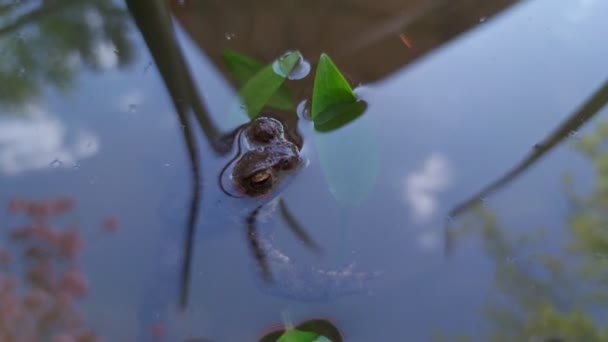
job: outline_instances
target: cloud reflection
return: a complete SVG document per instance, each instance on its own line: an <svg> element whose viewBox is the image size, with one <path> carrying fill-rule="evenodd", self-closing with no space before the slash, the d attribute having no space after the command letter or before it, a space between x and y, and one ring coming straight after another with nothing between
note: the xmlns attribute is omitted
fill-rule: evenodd
<svg viewBox="0 0 608 342"><path fill-rule="evenodd" d="M102 69L107 70L115 68L118 64L119 60L118 55L119 52L115 46L111 41L100 41L95 45L94 49L94 53L98 64Z"/></svg>
<svg viewBox="0 0 608 342"><path fill-rule="evenodd" d="M447 159L443 156L439 154L434 154L426 159L421 169L406 175L404 182L404 198L406 202L411 208L417 222L421 223L429 220L437 209L437 203L436 194L444 189L449 185L450 177L450 169Z"/></svg>
<svg viewBox="0 0 608 342"><path fill-rule="evenodd" d="M27 111L27 116L0 117L0 172L11 175L29 171L44 169L49 167L64 168L69 168L75 165L80 160L95 155L99 149L99 138L91 132L84 130L71 132L62 121L52 115L42 108L32 106Z"/></svg>

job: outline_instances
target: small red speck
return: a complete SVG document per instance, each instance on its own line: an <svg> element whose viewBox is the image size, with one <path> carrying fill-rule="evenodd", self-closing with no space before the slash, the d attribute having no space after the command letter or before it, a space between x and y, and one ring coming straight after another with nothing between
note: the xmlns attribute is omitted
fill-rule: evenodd
<svg viewBox="0 0 608 342"><path fill-rule="evenodd" d="M119 228L118 220L114 217L106 217L103 222L102 227L102 228L104 232L112 234L117 232Z"/></svg>
<svg viewBox="0 0 608 342"><path fill-rule="evenodd" d="M402 42L407 48L412 49L413 47L413 46L409 39L403 34L399 34L399 36Z"/></svg>
<svg viewBox="0 0 608 342"><path fill-rule="evenodd" d="M153 337L158 338L163 337L165 334L166 330L164 325L160 323L156 323L158 324L155 324L150 327L150 331Z"/></svg>

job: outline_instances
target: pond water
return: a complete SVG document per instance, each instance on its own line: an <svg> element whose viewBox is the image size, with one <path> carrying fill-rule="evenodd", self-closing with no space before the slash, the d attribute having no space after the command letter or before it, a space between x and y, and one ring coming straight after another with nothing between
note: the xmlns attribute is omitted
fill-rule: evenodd
<svg viewBox="0 0 608 342"><path fill-rule="evenodd" d="M0 341L40 340L89 341L95 337L113 341L256 341L286 319L294 324L311 319L329 319L342 333L345 341L550 341L608 341L605 325L608 275L607 188L608 91L605 70L608 2L595 0L463 1L170 1L143 8L135 1L85 0L57 2L31 1L0 3L0 201L7 208L0 211ZM230 197L219 185L228 184L222 170L238 152L226 137L249 118L234 110L238 87L223 63L222 54L229 49L267 65L286 51L298 49L311 66L307 77L284 83L293 95L293 110L264 110L265 114L279 118L302 145L303 166L271 195L255 198ZM328 54L368 106L363 116L332 132L319 133L296 104L309 108L317 62L322 51ZM249 230L255 221L274 281L266 282L257 263ZM193 244L186 293L183 268L188 241ZM294 229L294 220L319 249L313 249ZM192 159L201 166L193 178ZM199 203L191 226L192 203ZM189 241L188 227L196 228Z"/></svg>

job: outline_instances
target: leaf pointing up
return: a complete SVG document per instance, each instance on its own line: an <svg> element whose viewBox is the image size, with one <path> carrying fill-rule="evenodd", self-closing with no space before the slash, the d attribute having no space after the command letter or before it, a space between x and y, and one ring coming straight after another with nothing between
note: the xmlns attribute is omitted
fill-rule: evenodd
<svg viewBox="0 0 608 342"><path fill-rule="evenodd" d="M321 113L330 107L335 105L353 103L357 101L357 98L349 84L327 54L324 53L320 56L315 77L312 101L312 118L314 122Z"/></svg>

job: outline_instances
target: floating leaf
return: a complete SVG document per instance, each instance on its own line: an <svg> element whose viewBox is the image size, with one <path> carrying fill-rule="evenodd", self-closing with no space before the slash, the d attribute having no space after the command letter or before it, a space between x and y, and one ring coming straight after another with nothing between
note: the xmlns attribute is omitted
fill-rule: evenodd
<svg viewBox="0 0 608 342"><path fill-rule="evenodd" d="M327 54L324 53L320 56L315 77L312 101L312 119L316 122L318 116L328 108L340 104L348 104L356 102L357 98L349 84Z"/></svg>
<svg viewBox="0 0 608 342"><path fill-rule="evenodd" d="M361 116L366 111L366 103L362 101L354 101L356 102L342 103L338 103L330 106L317 115L314 125L316 130L322 132L328 132L339 128Z"/></svg>
<svg viewBox="0 0 608 342"><path fill-rule="evenodd" d="M285 77L289 77L296 65L303 59L301 55L291 54L287 54L282 56L277 60L273 64L273 70L280 75Z"/></svg>
<svg viewBox="0 0 608 342"><path fill-rule="evenodd" d="M342 342L343 339L338 329L329 321L317 319L308 320L299 324L294 328L292 324L290 324L289 319L284 319L285 328L273 331L268 333L258 340L260 342L275 342L279 341L284 342L293 342Z"/></svg>
<svg viewBox="0 0 608 342"><path fill-rule="evenodd" d="M243 85L265 66L264 64L246 56L231 50L227 50L223 52L222 58L228 70L239 85Z"/></svg>
<svg viewBox="0 0 608 342"><path fill-rule="evenodd" d="M294 329L286 329L285 331L277 341L278 342L314 342L319 338L319 334L312 332L301 331Z"/></svg>
<svg viewBox="0 0 608 342"><path fill-rule="evenodd" d="M226 66L232 76L237 82L241 86L245 85L254 75L264 68L264 64L234 51L226 50L223 54L223 59ZM281 86L265 105L280 110L290 110L294 108L292 92L282 84Z"/></svg>
<svg viewBox="0 0 608 342"><path fill-rule="evenodd" d="M290 110L294 108L292 94L283 84L286 77L300 60L301 56L299 52L292 52L285 55L280 58L271 65L265 66L262 63L233 51L228 50L224 52L223 57L224 62L233 77L242 87L239 93L242 100L247 109L248 114L250 118L254 118L265 105L280 110ZM277 73L276 67L272 68L275 63L278 63L280 73Z"/></svg>

